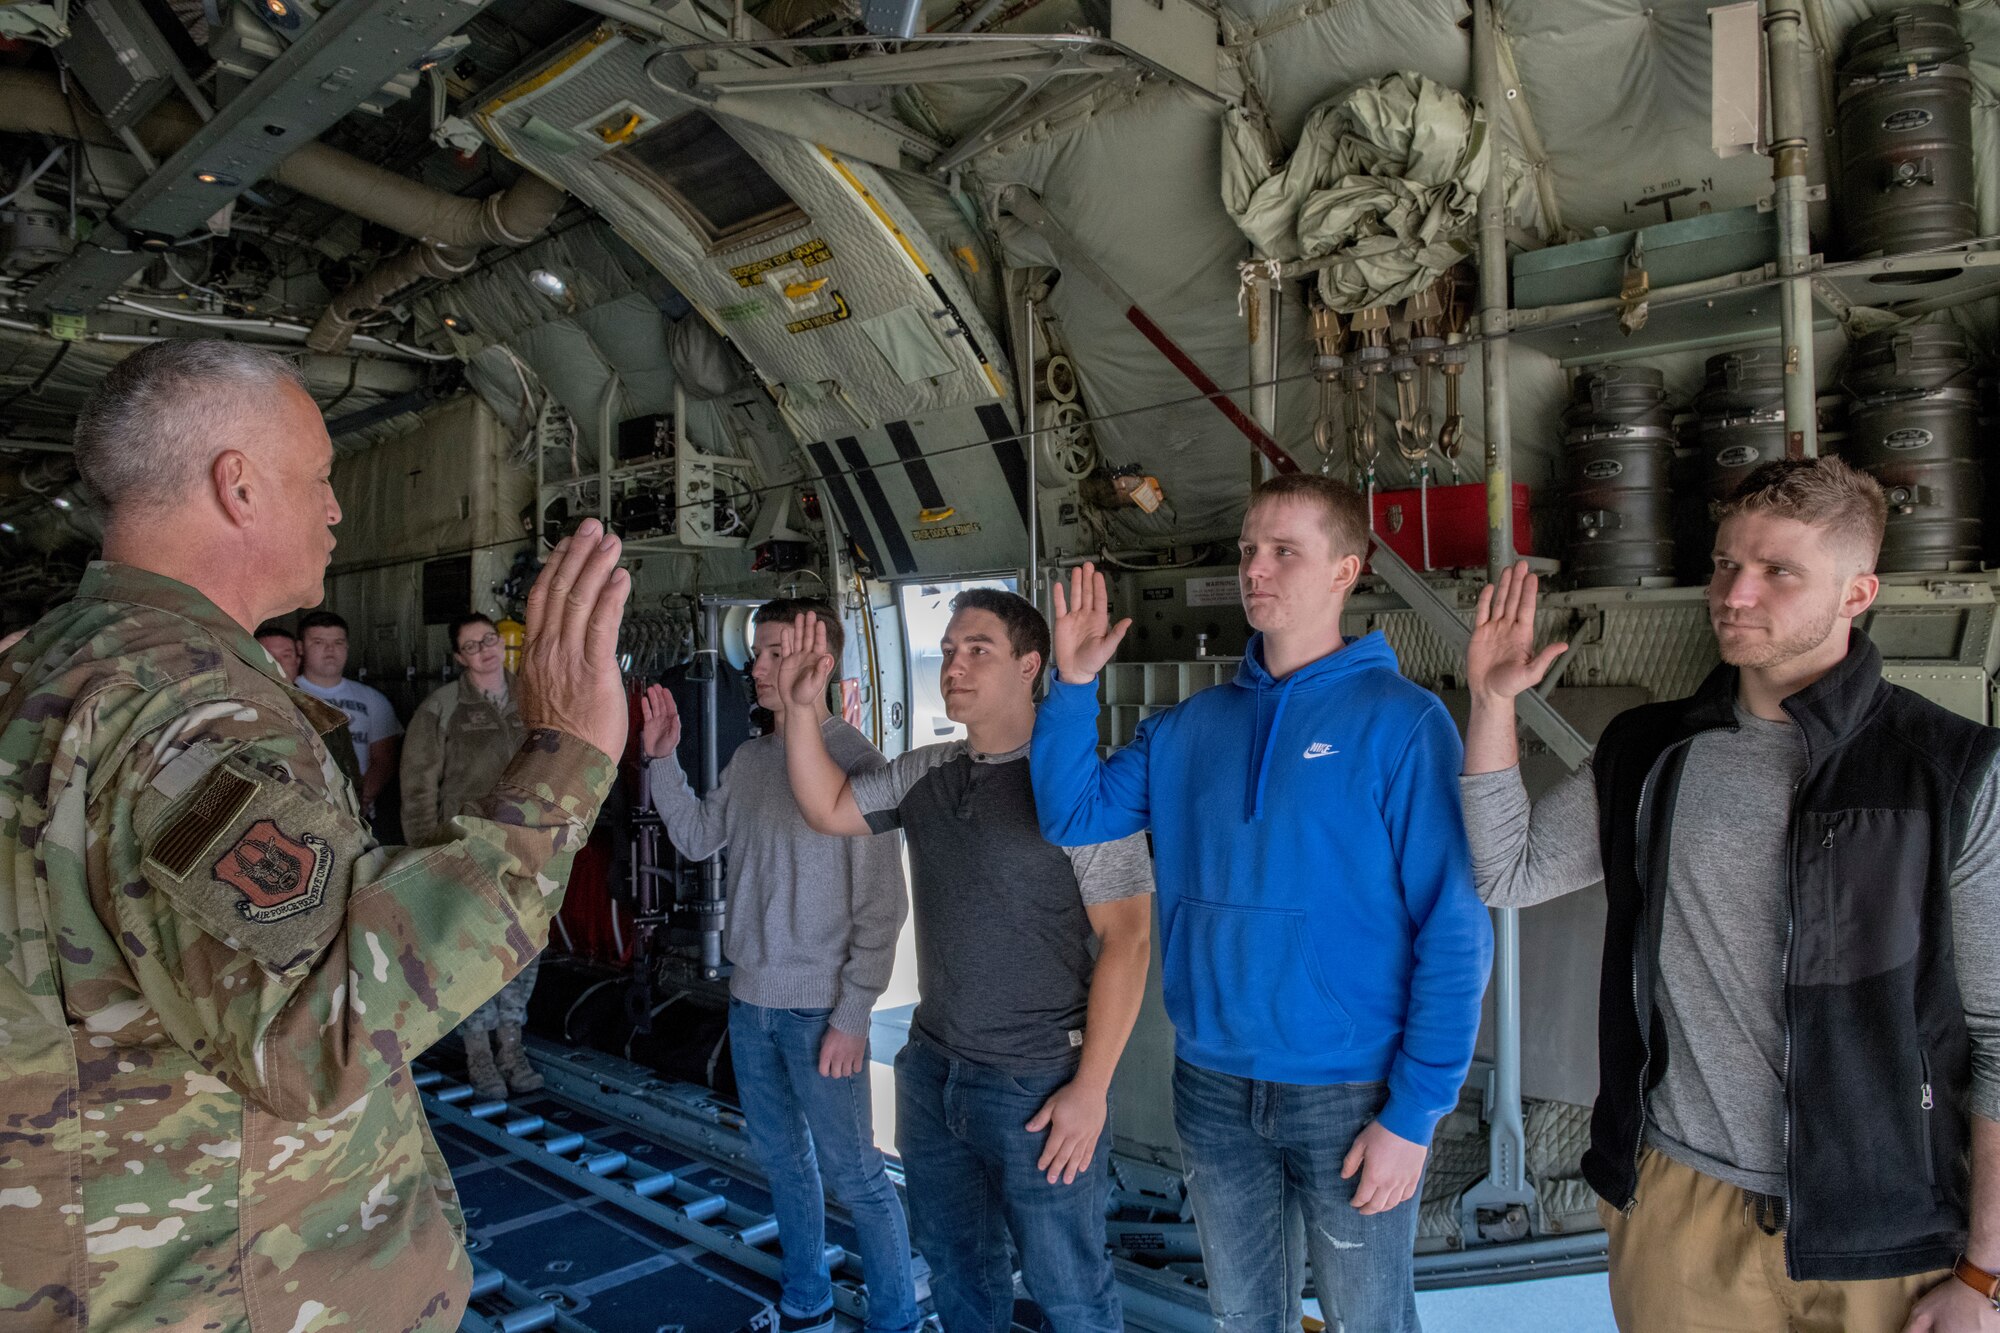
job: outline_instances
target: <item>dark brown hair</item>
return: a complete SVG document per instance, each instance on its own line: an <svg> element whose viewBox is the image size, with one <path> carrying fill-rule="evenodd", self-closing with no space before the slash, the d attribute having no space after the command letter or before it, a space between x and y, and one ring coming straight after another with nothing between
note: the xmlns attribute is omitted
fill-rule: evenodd
<svg viewBox="0 0 2000 1333"><path fill-rule="evenodd" d="M828 652L833 658L838 669L844 649L844 628L837 613L826 601L815 598L793 597L774 599L757 608L753 617L753 624L772 623L790 623L802 614L812 614L826 626Z"/></svg>

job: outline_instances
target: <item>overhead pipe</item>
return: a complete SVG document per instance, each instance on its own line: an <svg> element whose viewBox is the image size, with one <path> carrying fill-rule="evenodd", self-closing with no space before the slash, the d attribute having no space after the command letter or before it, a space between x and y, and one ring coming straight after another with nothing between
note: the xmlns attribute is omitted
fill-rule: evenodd
<svg viewBox="0 0 2000 1333"><path fill-rule="evenodd" d="M529 172L505 189L480 199L460 197L408 179L316 141L305 145L278 163L270 178L282 185L408 236L448 246L526 245L547 229L568 199L565 191ZM41 133L66 140L80 135L89 143L129 152L128 146L91 109L65 95L55 75L24 69L0 70L0 130ZM201 129L201 119L177 102L167 101L131 129L145 152L168 157Z"/></svg>
<svg viewBox="0 0 2000 1333"><path fill-rule="evenodd" d="M377 266L356 283L330 300L306 338L306 345L315 352L334 353L345 349L366 317L388 305L397 294L426 279L448 281L466 273L477 263L478 250L423 242Z"/></svg>
<svg viewBox="0 0 2000 1333"><path fill-rule="evenodd" d="M1816 368L1813 341L1813 298L1810 285L1811 247L1808 213L1808 166L1810 154L1805 115L1808 51L1800 0L1766 0L1764 23L1772 118L1773 200L1779 239L1778 270L1781 281L1780 317L1783 354L1787 452L1792 457L1817 457Z"/></svg>

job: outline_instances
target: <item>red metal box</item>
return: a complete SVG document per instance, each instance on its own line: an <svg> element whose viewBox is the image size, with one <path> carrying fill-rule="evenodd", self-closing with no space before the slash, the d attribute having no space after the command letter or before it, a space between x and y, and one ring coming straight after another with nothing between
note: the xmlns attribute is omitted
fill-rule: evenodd
<svg viewBox="0 0 2000 1333"><path fill-rule="evenodd" d="M1412 567L1419 570L1484 567L1487 560L1487 492L1483 482L1457 485L1377 492L1373 498L1373 531ZM1532 551L1529 487L1518 482L1512 486L1514 542L1516 551L1524 556Z"/></svg>

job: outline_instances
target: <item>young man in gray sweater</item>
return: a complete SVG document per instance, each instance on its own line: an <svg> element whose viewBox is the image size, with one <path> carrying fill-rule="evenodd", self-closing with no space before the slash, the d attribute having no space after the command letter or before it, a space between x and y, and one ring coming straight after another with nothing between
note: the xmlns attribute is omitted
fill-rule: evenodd
<svg viewBox="0 0 2000 1333"><path fill-rule="evenodd" d="M1882 679L1882 656L1855 623L1874 601L1886 506L1877 483L1834 459L1766 464L1724 505L1706 603L1722 662L1693 696L1634 708L1611 721L1589 763L1530 805L1519 774L1513 698L1541 680L1565 645L1534 649L1535 582L1523 563L1481 595L1467 661L1472 705L1461 788L1479 895L1494 906L1526 907L1603 880L1607 910L1599 1016L1600 1085L1583 1173L1604 1201L1613 1310L1625 1332L1992 1333L2000 1322L2000 866L1993 758L2000 736Z"/></svg>
<svg viewBox="0 0 2000 1333"><path fill-rule="evenodd" d="M776 696L779 629L802 613L819 619L837 656L843 630L831 606L813 599L781 599L758 609L752 675L759 705L775 714L777 731L741 745L707 798L696 798L675 756L682 728L670 692L654 685L642 700L643 748L652 798L671 840L685 857L700 859L728 847L726 953L732 965L729 1022L739 1094L753 1151L768 1175L784 1258L780 1333L825 1329L833 1324L832 1284L825 1258L823 1178L853 1217L868 1294L867 1333L913 1333L923 1320L914 1292L907 1221L874 1141L871 1094L865 1072L871 1008L890 980L907 898L895 836L829 837L808 828L791 793L782 738L788 715ZM848 775L880 770L885 760L858 731L822 711L814 718L792 710L791 719L817 727L828 750Z"/></svg>

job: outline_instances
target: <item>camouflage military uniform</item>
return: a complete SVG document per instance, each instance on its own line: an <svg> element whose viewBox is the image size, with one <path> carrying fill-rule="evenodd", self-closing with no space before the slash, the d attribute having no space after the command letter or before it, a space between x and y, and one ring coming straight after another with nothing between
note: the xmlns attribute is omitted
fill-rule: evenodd
<svg viewBox="0 0 2000 1333"><path fill-rule="evenodd" d="M407 730L400 769L404 835L413 846L429 844L449 836L448 822L466 803L488 794L519 748L524 731L512 685L498 704L483 694L467 674L431 693L420 705ZM465 1020L464 1031L490 1033L500 1026L523 1027L539 967L539 957Z"/></svg>
<svg viewBox="0 0 2000 1333"><path fill-rule="evenodd" d="M524 729L511 681L504 699L496 703L484 695L466 674L430 693L412 717L404 741L400 770L404 835L412 846L426 845L449 836L448 822L468 802L487 795L520 748Z"/></svg>
<svg viewBox="0 0 2000 1333"><path fill-rule="evenodd" d="M406 1064L494 992L543 945L570 861L612 778L612 761L574 736L539 730L451 843L395 852L372 843L322 738L342 715L284 687L266 652L197 591L161 576L102 562L0 665L0 904L0 1327L104 1332L163 1327L243 1332L454 1330L470 1283L455 1197Z"/></svg>

